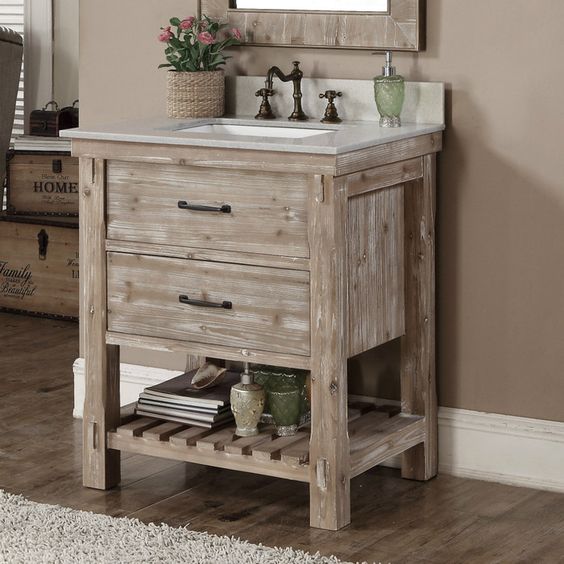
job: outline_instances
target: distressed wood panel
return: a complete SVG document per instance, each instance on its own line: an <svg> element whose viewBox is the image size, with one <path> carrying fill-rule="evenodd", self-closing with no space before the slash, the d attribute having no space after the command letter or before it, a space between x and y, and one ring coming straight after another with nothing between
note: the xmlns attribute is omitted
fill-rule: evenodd
<svg viewBox="0 0 564 564"><path fill-rule="evenodd" d="M425 416L425 441L404 454L402 462L402 477L426 481L437 474L437 399L435 375L435 230L435 198L436 158L434 154L424 157L424 177L422 181L406 184L405 232L406 274L406 332L401 342L401 392L403 413Z"/></svg>
<svg viewBox="0 0 564 564"><path fill-rule="evenodd" d="M109 300L108 329L114 332L175 339L217 345L225 345L276 352L309 355L310 346L309 325L309 276L307 272L155 257L117 253L108 253L108 284ZM187 295L193 299L222 303L228 301L232 302L232 309L216 309L179 304L179 295Z"/></svg>
<svg viewBox="0 0 564 564"><path fill-rule="evenodd" d="M213 249L307 257L309 253L307 234L307 176L299 174L283 174L251 171L203 170L194 167L142 164L133 165L118 161L109 161L108 169L108 238L113 239ZM192 204L210 206L231 205L231 213L208 212L179 209L178 201L186 201Z"/></svg>
<svg viewBox="0 0 564 564"><path fill-rule="evenodd" d="M230 0L202 0L202 12L210 16L223 19L241 30L246 44L257 45L346 48L351 49L388 49L410 51L417 51L425 48L425 0L391 0L389 13L325 12L327 13L265 10L240 10L230 9Z"/></svg>
<svg viewBox="0 0 564 564"><path fill-rule="evenodd" d="M347 214L346 185L344 179L316 178L312 183L310 199L311 280L311 366L312 378L310 462L310 526L336 531L350 523L350 471L349 440L347 432L347 360L348 346L347 297Z"/></svg>
<svg viewBox="0 0 564 564"><path fill-rule="evenodd" d="M400 185L362 194L348 200L348 235L347 239L348 285L348 316L349 334L348 355L353 356L396 338L404 334L404 291L403 242L404 238L403 205L403 186Z"/></svg>
<svg viewBox="0 0 564 564"><path fill-rule="evenodd" d="M85 398L83 418L83 482L85 486L101 489L107 489L118 484L120 480L120 452L108 449L106 439L108 431L117 427L120 421L119 378L119 347L106 344L105 337L107 322L106 265L105 238L105 162L101 160L80 159L80 228L79 232L80 254L81 319L80 323L81 339L85 360Z"/></svg>

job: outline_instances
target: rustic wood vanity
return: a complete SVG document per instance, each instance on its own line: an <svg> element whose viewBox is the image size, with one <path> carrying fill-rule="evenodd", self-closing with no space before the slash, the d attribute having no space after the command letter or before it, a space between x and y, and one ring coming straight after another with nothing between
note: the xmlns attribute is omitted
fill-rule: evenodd
<svg viewBox="0 0 564 564"><path fill-rule="evenodd" d="M442 146L442 125L415 125L384 132L374 122L363 129L342 129L294 141L282 151L278 140L243 137L236 139L151 130L152 134L141 135L139 126L73 132L73 155L80 157L81 343L86 365L86 397L84 409L84 485L105 490L120 483L120 450L271 476L310 483L310 526L336 530L350 523L350 480L392 456L402 454L402 477L426 481L437 473L437 410L435 384L435 318L434 283L435 159ZM289 438L236 438L231 427L213 431L143 418L120 419L119 378L120 345L312 370L311 430ZM396 338L401 338L401 413L390 418L375 410L349 421L347 405L347 359ZM179 302L181 294L211 307Z"/></svg>

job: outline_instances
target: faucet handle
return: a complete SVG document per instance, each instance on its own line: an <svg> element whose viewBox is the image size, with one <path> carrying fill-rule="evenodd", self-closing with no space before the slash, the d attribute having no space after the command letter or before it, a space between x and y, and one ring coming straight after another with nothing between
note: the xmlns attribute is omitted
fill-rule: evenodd
<svg viewBox="0 0 564 564"><path fill-rule="evenodd" d="M324 92L326 93L320 93L319 96L320 99L324 98L328 99L329 103L333 103L336 98L342 96L342 92L338 92L334 90L328 90Z"/></svg>
<svg viewBox="0 0 564 564"><path fill-rule="evenodd" d="M334 90L328 90L324 93L320 93L319 96L320 99L326 98L328 101L324 116L321 120L322 123L339 123L342 121L338 114L336 107L334 103L335 99L342 96L342 92L338 92Z"/></svg>
<svg viewBox="0 0 564 564"><path fill-rule="evenodd" d="M275 116L273 112L268 98L274 95L274 89L264 87L257 91L256 90L255 97L261 97L262 99L259 111L255 117L255 119L275 119Z"/></svg>

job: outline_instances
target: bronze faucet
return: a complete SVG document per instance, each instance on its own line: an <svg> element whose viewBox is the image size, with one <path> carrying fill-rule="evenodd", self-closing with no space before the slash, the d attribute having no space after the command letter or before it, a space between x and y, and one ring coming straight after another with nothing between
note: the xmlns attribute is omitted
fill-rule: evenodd
<svg viewBox="0 0 564 564"><path fill-rule="evenodd" d="M276 76L283 82L287 82L292 81L294 89L293 93L294 103L294 108L292 113L287 119L291 121L304 121L309 119L302 109L302 101L301 81L303 77L303 73L299 67L299 61L293 61L294 68L290 73L286 75L276 66L271 67L268 71L265 86L254 94L258 97L262 97L262 100L259 112L255 117L257 119L274 119L275 117L272 111L268 98L274 94L273 85L274 76Z"/></svg>

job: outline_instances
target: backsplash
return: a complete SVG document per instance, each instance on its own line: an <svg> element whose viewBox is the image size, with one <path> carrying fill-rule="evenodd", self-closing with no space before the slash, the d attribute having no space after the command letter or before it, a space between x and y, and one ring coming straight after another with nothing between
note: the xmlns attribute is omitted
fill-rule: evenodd
<svg viewBox="0 0 564 564"><path fill-rule="evenodd" d="M304 78L302 84L304 110L312 121L319 120L323 117L328 100L319 98L319 94L331 89L343 92L343 96L336 101L339 116L343 119L357 121L379 121L379 116L374 99L374 88L372 80L317 79ZM444 84L439 82L406 82L406 95L401 121L409 123L444 124ZM239 77L226 77L226 110L228 115L253 116L258 112L261 99L255 96L255 92L264 86L265 77ZM274 86L275 94L269 99L276 117L287 117L292 112L293 102L292 98L293 86L291 82L285 83L275 80Z"/></svg>

